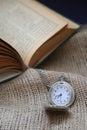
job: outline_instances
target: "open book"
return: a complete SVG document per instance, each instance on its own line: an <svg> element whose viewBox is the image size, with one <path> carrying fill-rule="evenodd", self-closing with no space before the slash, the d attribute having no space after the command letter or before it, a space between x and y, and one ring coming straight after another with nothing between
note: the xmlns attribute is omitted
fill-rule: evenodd
<svg viewBox="0 0 87 130"><path fill-rule="evenodd" d="M0 0L0 82L1 82L8 79L20 74L24 71L25 71L28 66L33 67L40 63L44 58L48 55L57 47L64 41L74 32L79 28L79 25L59 14L50 9L49 9L40 3L34 0Z"/></svg>

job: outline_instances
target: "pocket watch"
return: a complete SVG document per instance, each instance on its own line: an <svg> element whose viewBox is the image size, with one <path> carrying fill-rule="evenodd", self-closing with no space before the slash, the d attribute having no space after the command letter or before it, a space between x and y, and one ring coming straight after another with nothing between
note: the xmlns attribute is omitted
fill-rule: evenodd
<svg viewBox="0 0 87 130"><path fill-rule="evenodd" d="M44 107L48 110L60 110L58 111L63 110L67 110L69 107L70 106L73 104L75 97L75 93L73 87L67 82L63 80L63 77L61 77L60 81L58 81L51 85L49 91L49 105L48 105Z"/></svg>
<svg viewBox="0 0 87 130"><path fill-rule="evenodd" d="M50 84L46 77L44 73L40 73L42 72L39 70L38 71L40 75L43 80L44 85L48 88L48 98L49 100L47 104L46 102L45 109L48 110L59 111L63 111L68 110L68 109L73 103L75 99L75 93L73 87L67 80L65 76L63 75L60 76L57 82L56 82L51 85Z"/></svg>

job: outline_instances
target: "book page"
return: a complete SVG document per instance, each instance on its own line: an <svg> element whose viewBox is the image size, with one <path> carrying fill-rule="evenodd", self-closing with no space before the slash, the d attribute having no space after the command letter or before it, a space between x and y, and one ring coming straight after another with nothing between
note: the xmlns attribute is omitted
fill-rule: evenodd
<svg viewBox="0 0 87 130"><path fill-rule="evenodd" d="M59 18L55 17L55 15L50 13L50 11L48 8L47 13L46 12L46 7L44 10L45 10L45 14L43 10L41 11L41 5L36 2L32 0L0 0L0 38L1 38L8 43L17 50L17 51L21 56L25 64L28 65L29 61L33 54L40 46L54 35L64 27L67 25L67 22L63 21ZM50 17L49 15L50 14Z"/></svg>

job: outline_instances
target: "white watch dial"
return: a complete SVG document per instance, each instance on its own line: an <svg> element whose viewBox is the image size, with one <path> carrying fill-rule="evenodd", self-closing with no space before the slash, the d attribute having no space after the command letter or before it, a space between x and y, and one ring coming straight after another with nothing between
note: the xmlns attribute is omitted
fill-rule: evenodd
<svg viewBox="0 0 87 130"><path fill-rule="evenodd" d="M67 106L71 105L74 100L74 92L70 84L64 81L61 82L60 80L59 82L57 82L54 84L52 86L50 90L50 93L51 103L55 105L61 107L66 106L69 105Z"/></svg>

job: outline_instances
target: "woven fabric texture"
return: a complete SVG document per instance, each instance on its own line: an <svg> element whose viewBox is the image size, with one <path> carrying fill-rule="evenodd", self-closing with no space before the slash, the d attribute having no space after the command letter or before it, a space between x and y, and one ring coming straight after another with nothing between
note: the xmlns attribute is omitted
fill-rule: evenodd
<svg viewBox="0 0 87 130"><path fill-rule="evenodd" d="M43 68L44 69L48 69L50 70L34 69L30 68L20 76L16 78L5 83L0 84L0 130L87 130L87 75L87 58L87 31L86 29L79 32L75 35L65 44L58 49L46 60L39 67ZM57 112L45 111L44 105L48 104L48 90L45 82L43 76L40 75L40 73L43 75L49 84L50 85L54 83L58 80L61 75L63 75L67 78L69 82L73 87L75 91L76 96L74 104L71 106L67 112Z"/></svg>

